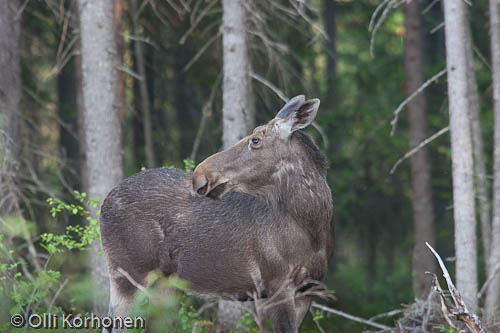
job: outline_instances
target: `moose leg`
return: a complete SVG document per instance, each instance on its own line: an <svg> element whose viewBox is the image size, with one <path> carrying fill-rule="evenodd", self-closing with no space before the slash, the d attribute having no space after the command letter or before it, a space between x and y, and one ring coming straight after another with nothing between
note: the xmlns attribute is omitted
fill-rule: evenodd
<svg viewBox="0 0 500 333"><path fill-rule="evenodd" d="M310 308L312 301L311 297L305 296L294 299L296 300L295 301L295 305L296 323L297 328L300 328L302 323Z"/></svg>
<svg viewBox="0 0 500 333"><path fill-rule="evenodd" d="M110 279L110 292L109 315L111 317L119 317L124 318L130 316L134 299L137 289L129 279L133 278L129 276L127 277L116 271L112 271ZM115 328L110 328L107 332L122 332L126 329ZM136 276L134 279L134 283L142 283L143 276ZM106 332L106 330L102 331Z"/></svg>

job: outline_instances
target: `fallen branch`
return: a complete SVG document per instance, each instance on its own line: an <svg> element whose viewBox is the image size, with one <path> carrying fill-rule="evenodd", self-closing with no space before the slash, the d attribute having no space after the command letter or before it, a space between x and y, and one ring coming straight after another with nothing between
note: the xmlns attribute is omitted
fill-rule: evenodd
<svg viewBox="0 0 500 333"><path fill-rule="evenodd" d="M436 275L434 273L426 272L428 274L432 276L433 280L434 287L436 291L440 297L441 310L444 318L449 326L455 330L456 331L458 331L458 329L449 318L450 314L450 313L446 304L445 299L444 291L442 289L440 285Z"/></svg>
<svg viewBox="0 0 500 333"><path fill-rule="evenodd" d="M391 327L366 319L351 315L342 311L331 308L315 302L313 302L311 306L320 309L324 311L338 315L348 319L354 321L367 325L378 328L384 330L391 330Z"/></svg>
<svg viewBox="0 0 500 333"><path fill-rule="evenodd" d="M474 333L487 333L486 329L483 327L479 317L475 314L469 312L466 305L463 300L458 290L453 283L448 271L444 263L439 255L427 241L426 245L431 251L437 259L446 281L452 298L454 302L456 307L456 311L451 311L454 316L459 320L465 323L465 324L470 331ZM434 273L434 283L435 284L440 296L442 304L442 308L446 307L447 311L449 310L444 302L444 296L441 289L439 293L440 286Z"/></svg>

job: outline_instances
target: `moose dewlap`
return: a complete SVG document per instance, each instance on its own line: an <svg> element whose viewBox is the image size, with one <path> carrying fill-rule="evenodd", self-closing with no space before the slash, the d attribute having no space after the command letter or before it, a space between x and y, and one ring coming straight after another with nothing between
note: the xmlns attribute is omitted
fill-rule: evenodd
<svg viewBox="0 0 500 333"><path fill-rule="evenodd" d="M191 175L175 169L150 169L130 177L110 192L101 209L101 226L102 240L110 271L111 285L110 316L128 316L136 288L130 280L142 283L150 270L159 269L166 275L175 274L189 282L191 288L197 292L227 299L244 301L254 294L275 299L277 305L270 308L268 312L275 332L297 332L311 304L310 296L302 292L324 277L333 246L332 203L331 193L326 180L327 161L309 136L300 131L314 120L320 103L318 99L305 100L302 94L290 100L270 122L254 129L253 133L226 150L215 154L200 163Z"/></svg>

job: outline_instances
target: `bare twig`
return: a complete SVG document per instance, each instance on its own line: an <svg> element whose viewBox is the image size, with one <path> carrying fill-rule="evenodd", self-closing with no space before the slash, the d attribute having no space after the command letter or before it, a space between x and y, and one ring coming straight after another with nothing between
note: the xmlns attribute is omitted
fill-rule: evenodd
<svg viewBox="0 0 500 333"><path fill-rule="evenodd" d="M289 99L284 93L283 91L269 81L258 74L252 71L250 74L251 77L264 85L272 90L280 99L286 103Z"/></svg>
<svg viewBox="0 0 500 333"><path fill-rule="evenodd" d="M124 65L120 64L122 65L118 65L117 68L118 70L130 75L131 76L136 79L140 81L142 81L144 78L137 73L133 71L133 70L129 68Z"/></svg>
<svg viewBox="0 0 500 333"><path fill-rule="evenodd" d="M408 97L397 107L395 111L393 111L394 117L392 121L390 123L392 127L391 132L391 136L394 135L399 115L399 114L408 103L416 96L420 93L432 83L437 80L443 75L446 73L446 69L443 69L443 70L436 74L428 80L422 84L419 88Z"/></svg>
<svg viewBox="0 0 500 333"><path fill-rule="evenodd" d="M429 137L423 141L415 147L409 151L401 158L394 164L390 171L390 174L393 174L398 167L402 162L410 157L420 150L422 148L440 136L449 131L449 127L447 125L446 127Z"/></svg>
<svg viewBox="0 0 500 333"><path fill-rule="evenodd" d="M222 76L220 72L211 90L209 98L205 104L202 109L202 117L193 145L192 151L190 155L190 159L194 161L196 157L199 147L203 133L204 129L206 125L207 118L210 118L212 115L212 106L216 93L218 86L219 88L221 78Z"/></svg>
<svg viewBox="0 0 500 333"><path fill-rule="evenodd" d="M129 273L120 267L118 267L117 270L120 274L126 278L130 283L138 289L146 294L146 295L150 296L150 294L147 289L147 288L137 282L131 277Z"/></svg>
<svg viewBox="0 0 500 333"><path fill-rule="evenodd" d="M491 274L490 275L487 280L483 285L480 290L477 297L479 299L483 297L485 292L486 292L487 288L491 282L496 276L499 272L500 274L500 263L498 263Z"/></svg>
<svg viewBox="0 0 500 333"><path fill-rule="evenodd" d="M491 73L491 67L489 63L488 62L485 57L477 47L476 45L473 45L473 50L474 52L480 60L488 69Z"/></svg>
<svg viewBox="0 0 500 333"><path fill-rule="evenodd" d="M199 316L205 311L208 309L209 309L218 304L216 301L208 301L202 305L197 311L194 315L194 317L198 317Z"/></svg>
<svg viewBox="0 0 500 333"><path fill-rule="evenodd" d="M322 138L322 139L325 149L327 149L329 144L328 138L326 134L320 125L315 121L314 120L311 124L318 132Z"/></svg>
<svg viewBox="0 0 500 333"><path fill-rule="evenodd" d="M62 284L60 286L56 292L54 296L51 300L49 304L48 309L47 311L50 312L56 300L59 296L63 289L67 283L68 282L68 278L66 278Z"/></svg>
<svg viewBox="0 0 500 333"><path fill-rule="evenodd" d="M421 13L422 15L427 13L428 11L432 9L432 8L435 4L440 2L440 0L436 0L432 1L425 9L423 9Z"/></svg>
<svg viewBox="0 0 500 333"><path fill-rule="evenodd" d="M397 309L387 312L378 314L368 319L372 321L377 319L387 317L391 317L404 312L406 310L402 309Z"/></svg>
<svg viewBox="0 0 500 333"><path fill-rule="evenodd" d="M432 34L433 34L438 31L442 28L443 28L445 24L443 23L445 22L442 22L440 23L433 28L431 29L429 33Z"/></svg>
<svg viewBox="0 0 500 333"><path fill-rule="evenodd" d="M350 320L374 327L384 330L391 330L391 327L366 319L351 315L342 311L331 308L315 302L313 302L312 305L313 307L318 308L324 311L328 312L341 316Z"/></svg>
<svg viewBox="0 0 500 333"><path fill-rule="evenodd" d="M188 30L186 31L179 41L180 44L184 44L187 38L194 30L199 24L207 14L212 7L217 3L217 0L213 0L204 8L196 18L192 19L192 23Z"/></svg>
<svg viewBox="0 0 500 333"><path fill-rule="evenodd" d="M384 0L376 9L373 14L370 22L369 31L371 32L370 47L370 55L374 58L374 46L376 34L388 15L391 10L397 8L404 1L400 0ZM385 8L377 21L373 26L374 18L380 9L386 2L387 4Z"/></svg>
<svg viewBox="0 0 500 333"><path fill-rule="evenodd" d="M16 12L15 20L18 20L22 14L27 5L29 1L30 0L25 0L21 6L20 7L17 13Z"/></svg>
<svg viewBox="0 0 500 333"><path fill-rule="evenodd" d="M218 31L216 35L212 36L199 50L195 55L181 71L186 72L199 58L208 48L210 46L222 35L222 26L221 26Z"/></svg>
<svg viewBox="0 0 500 333"><path fill-rule="evenodd" d="M450 275L444 263L439 255L434 249L427 241L426 245L431 251L438 261L440 267L443 273L443 276L447 282L448 288L450 292L454 302L457 307L461 304L463 303L461 299L461 297L458 291L453 283ZM465 304L463 304L465 312L466 311L467 311Z"/></svg>

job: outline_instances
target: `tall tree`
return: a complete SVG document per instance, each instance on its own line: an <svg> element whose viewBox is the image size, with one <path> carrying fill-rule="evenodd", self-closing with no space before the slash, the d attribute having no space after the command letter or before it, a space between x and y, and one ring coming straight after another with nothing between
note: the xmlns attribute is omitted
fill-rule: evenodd
<svg viewBox="0 0 500 333"><path fill-rule="evenodd" d="M248 50L246 4L244 0L223 0L223 90L223 148L225 149L231 146L249 133L254 127L254 115L251 95L250 64ZM222 325L234 326L245 312L245 308L238 302L220 300L218 310L218 320Z"/></svg>
<svg viewBox="0 0 500 333"><path fill-rule="evenodd" d="M223 0L223 74L223 145L225 150L248 134L249 130L253 129L254 125L254 114L251 101L250 63L249 61L247 31L247 20L246 5L244 0Z"/></svg>
<svg viewBox="0 0 500 333"><path fill-rule="evenodd" d="M21 76L20 53L20 30L19 0L12 1L0 1L0 8L0 127L0 216L12 213L19 209L18 194L18 189L17 185L19 167L21 159L21 112L20 108L21 96Z"/></svg>
<svg viewBox="0 0 500 333"><path fill-rule="evenodd" d="M87 175L88 197L103 200L111 189L122 179L121 132L118 110L119 104L117 70L117 45L115 39L113 1L87 0L79 0L78 5L80 20L84 117L85 127L85 144L87 163ZM99 292L94 295L95 303L95 312L101 314L106 311L105 304L109 284L106 263L99 253L102 249L100 242L94 242L92 249L92 259L91 266L93 277L99 288Z"/></svg>
<svg viewBox="0 0 500 333"><path fill-rule="evenodd" d="M474 65L473 43L470 25L466 23L465 30L467 38L465 44L471 46L466 48L467 54L467 62L469 98L469 110L471 122L475 179L477 195L479 206L481 233L481 241L485 258L489 257L491 238L491 222L490 205L488 191L488 184L484 154L484 148L482 136L482 129L480 117L480 101ZM489 270L487 258L485 264L486 272L490 271Z"/></svg>
<svg viewBox="0 0 500 333"><path fill-rule="evenodd" d="M457 287L461 292L465 302L473 312L477 309L477 259L475 219L474 184L473 171L473 158L471 134L471 125L468 112L469 104L469 94L467 72L467 52L466 48L471 46L464 43L467 37L466 32L467 19L464 1L444 1L445 32L446 42L446 56L448 80L448 95L452 160L453 197L455 236L456 270Z"/></svg>
<svg viewBox="0 0 500 333"><path fill-rule="evenodd" d="M494 173L493 196L493 214L491 240L491 248L489 262L489 274L494 274L493 270L500 264L500 4L495 0L490 0L489 3L491 50L491 55L493 83L494 130ZM492 281L489 287L486 299L485 309L487 318L497 318L500 301L500 273Z"/></svg>
<svg viewBox="0 0 500 333"><path fill-rule="evenodd" d="M435 259L425 245L425 241L434 244L434 210L432 197L430 158L427 147L424 147L411 157L410 161L413 199L412 197L415 241L413 252L413 285L415 296L422 299L427 295L430 289L430 281L424 272L429 271L434 271L435 265ZM421 28L419 2L414 0L407 3L404 8L405 22L405 66L407 87L407 93L411 96L424 82L424 70L422 48ZM425 95L422 91L408 105L408 116L410 135L410 148L414 148L427 137L427 129L426 100Z"/></svg>

